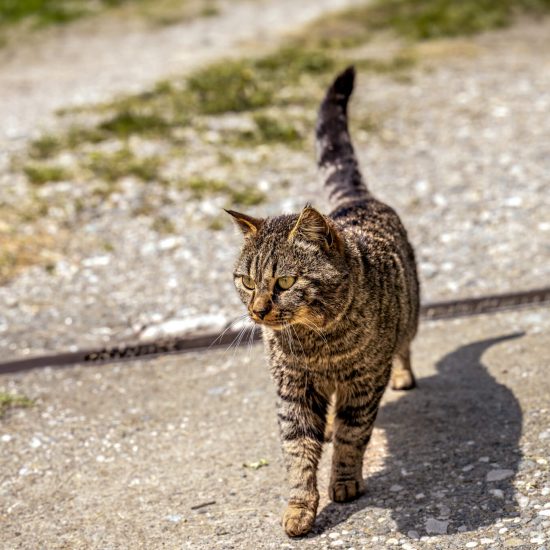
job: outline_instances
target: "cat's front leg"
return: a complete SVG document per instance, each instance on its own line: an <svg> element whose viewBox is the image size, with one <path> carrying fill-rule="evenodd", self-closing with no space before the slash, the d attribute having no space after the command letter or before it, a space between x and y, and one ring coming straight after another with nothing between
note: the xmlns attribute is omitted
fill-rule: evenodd
<svg viewBox="0 0 550 550"><path fill-rule="evenodd" d="M363 458L366 447L371 437L373 426L386 383L374 385L366 385L361 388L356 387L349 391L342 390L337 392L336 413L334 420L333 451L331 478L329 489L329 497L336 502L344 502L352 500L364 493L365 488L362 474Z"/></svg>
<svg viewBox="0 0 550 550"><path fill-rule="evenodd" d="M283 517L283 525L286 533L290 536L303 536L310 531L316 516L319 499L317 487L317 469L322 450L324 435L327 399L310 386L296 379L292 380L287 379L279 384L278 417L281 435L282 447L290 488L288 505Z"/></svg>

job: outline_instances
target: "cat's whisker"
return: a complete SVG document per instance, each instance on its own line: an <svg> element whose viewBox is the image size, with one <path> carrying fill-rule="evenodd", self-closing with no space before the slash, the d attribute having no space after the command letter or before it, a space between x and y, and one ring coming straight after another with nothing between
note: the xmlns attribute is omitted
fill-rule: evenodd
<svg viewBox="0 0 550 550"><path fill-rule="evenodd" d="M238 347L240 341L242 337L244 332L248 327L249 326L245 325L239 331L230 344L229 344L224 353L227 354L233 346L235 352Z"/></svg>
<svg viewBox="0 0 550 550"><path fill-rule="evenodd" d="M209 350L218 342L222 339L225 334L236 324L240 322L245 319L248 315L246 312L230 322L226 327L207 348Z"/></svg>
<svg viewBox="0 0 550 550"><path fill-rule="evenodd" d="M256 327L253 323L250 328L251 328L250 333L248 338L247 349L247 353L249 356L251 351L254 343L254 338Z"/></svg>

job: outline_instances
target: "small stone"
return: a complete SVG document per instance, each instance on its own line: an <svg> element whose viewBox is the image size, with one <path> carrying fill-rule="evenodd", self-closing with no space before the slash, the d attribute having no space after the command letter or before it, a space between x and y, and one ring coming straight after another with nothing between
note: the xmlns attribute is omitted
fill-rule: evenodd
<svg viewBox="0 0 550 550"><path fill-rule="evenodd" d="M514 476L514 471L509 469L495 469L487 473L486 480L487 482L491 482L500 481L508 478Z"/></svg>
<svg viewBox="0 0 550 550"><path fill-rule="evenodd" d="M96 256L94 257L93 257L82 260L82 265L85 267L89 267L104 266L109 264L110 262L110 257L108 256Z"/></svg>
<svg viewBox="0 0 550 550"><path fill-rule="evenodd" d="M12 440L12 436L8 434L3 434L0 439L3 442L10 442Z"/></svg>
<svg viewBox="0 0 550 550"><path fill-rule="evenodd" d="M474 541L473 541L466 543L465 547L468 548L474 548L478 546L478 543Z"/></svg>
<svg viewBox="0 0 550 550"><path fill-rule="evenodd" d="M498 532L500 533L498 534L503 534L507 532L508 530L509 529L505 527L501 527L503 528L500 528Z"/></svg>
<svg viewBox="0 0 550 550"><path fill-rule="evenodd" d="M477 460L480 462L488 463L490 459L489 457L485 456L481 457Z"/></svg>
<svg viewBox="0 0 550 550"><path fill-rule="evenodd" d="M206 314L185 318L174 318L163 322L159 324L147 327L140 335L140 340L150 340L162 337L172 336L206 330L214 331L223 329L227 324L228 318L221 314Z"/></svg>
<svg viewBox="0 0 550 550"><path fill-rule="evenodd" d="M342 546L344 545L344 541L340 539L336 540L334 540L331 542L331 546L337 547Z"/></svg>
<svg viewBox="0 0 550 550"><path fill-rule="evenodd" d="M444 521L433 518L428 518L425 523L425 529L428 534L447 534L447 529L450 521Z"/></svg>
<svg viewBox="0 0 550 550"><path fill-rule="evenodd" d="M420 535L419 534L416 530L411 530L407 532L407 536L412 539L414 540L418 540L420 539Z"/></svg>
<svg viewBox="0 0 550 550"><path fill-rule="evenodd" d="M329 538L334 539L338 539L340 537L340 533L336 532L333 532L328 534Z"/></svg>
<svg viewBox="0 0 550 550"><path fill-rule="evenodd" d="M35 449L41 446L42 444L41 440L37 437L33 437L31 440L30 444L31 448L33 448Z"/></svg>
<svg viewBox="0 0 550 550"><path fill-rule="evenodd" d="M503 499L504 498L504 494L502 490L498 489L493 489L489 491L495 497Z"/></svg>
<svg viewBox="0 0 550 550"><path fill-rule="evenodd" d="M491 544L495 542L495 540L490 538L484 538L486 537L482 538L481 537L480 542L481 544L486 545Z"/></svg>
<svg viewBox="0 0 550 550"><path fill-rule="evenodd" d="M539 511L538 515L543 516L550 517L550 509L546 509Z"/></svg>
<svg viewBox="0 0 550 550"><path fill-rule="evenodd" d="M402 489L403 491L403 486L402 486L398 484L395 484L391 486L390 489L391 492L400 492Z"/></svg>
<svg viewBox="0 0 550 550"><path fill-rule="evenodd" d="M398 539L394 538L389 538L386 540L386 544L389 545L397 545L398 543Z"/></svg>
<svg viewBox="0 0 550 550"><path fill-rule="evenodd" d="M180 522L182 520L182 516L178 514L170 514L165 517L165 519L171 522L176 523Z"/></svg>

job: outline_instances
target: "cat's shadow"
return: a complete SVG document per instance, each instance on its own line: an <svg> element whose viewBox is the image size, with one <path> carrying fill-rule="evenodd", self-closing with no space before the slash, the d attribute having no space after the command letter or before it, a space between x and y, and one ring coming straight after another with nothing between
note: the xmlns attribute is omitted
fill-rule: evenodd
<svg viewBox="0 0 550 550"><path fill-rule="evenodd" d="M388 443L388 451L383 470L366 478L367 492L356 502L344 504L329 503L320 513L311 536L316 537L366 507L389 508L399 533L413 537L412 530L421 536L447 532L470 531L496 522L498 518L513 517L519 515L512 482L521 458L519 446L522 424L522 414L518 401L510 390L492 377L481 362L482 354L491 346L524 335L520 333L480 341L463 346L442 358L437 364L438 374L420 380L419 387L382 407L375 426L384 429ZM487 474L491 471L491 476L506 477L499 481L488 481Z"/></svg>

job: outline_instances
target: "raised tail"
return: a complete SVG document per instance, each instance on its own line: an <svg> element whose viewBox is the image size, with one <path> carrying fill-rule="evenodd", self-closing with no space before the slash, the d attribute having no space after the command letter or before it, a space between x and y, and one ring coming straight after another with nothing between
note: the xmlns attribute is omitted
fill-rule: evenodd
<svg viewBox="0 0 550 550"><path fill-rule="evenodd" d="M340 74L336 78L328 90L319 110L316 129L317 151L317 161L323 177L325 187L328 189L330 201L336 206L348 200L360 200L368 197L369 193L362 177L349 133L347 119L347 105L353 90L355 75L355 68L351 66Z"/></svg>

